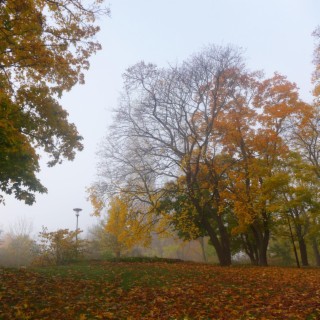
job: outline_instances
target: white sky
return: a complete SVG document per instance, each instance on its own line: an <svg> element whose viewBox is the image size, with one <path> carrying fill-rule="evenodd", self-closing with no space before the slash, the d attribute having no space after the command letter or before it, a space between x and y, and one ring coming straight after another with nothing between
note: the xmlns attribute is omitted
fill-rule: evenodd
<svg viewBox="0 0 320 320"><path fill-rule="evenodd" d="M164 66L168 63L180 62L209 44L227 45L231 44L245 48L248 67L253 70L264 70L269 77L276 71L288 76L289 80L297 83L301 90L301 95L305 100L311 101L311 88L310 79L313 68L312 64L313 40L311 33L320 22L320 0L146 0L111 0L109 4L111 9L111 18L103 18L100 22L103 30L98 37L104 49L91 59L91 69L86 75L86 84L75 88L63 97L62 103L70 115L70 121L75 123L84 139L85 150L77 155L76 160L51 168L46 168L44 162L39 177L48 190L48 195L37 195L37 203L30 207L13 199L7 197L6 206L0 207L0 228L7 230L20 218L33 222L34 233L40 232L42 224L52 230L63 228L75 229L76 220L73 208L78 207L82 208L79 219L79 228L86 230L88 226L96 223L97 219L90 216L92 209L90 203L86 201L85 188L95 180L97 158L96 153L98 145L102 140L112 116L111 110L116 107L122 84L121 74L130 66L142 60Z"/></svg>

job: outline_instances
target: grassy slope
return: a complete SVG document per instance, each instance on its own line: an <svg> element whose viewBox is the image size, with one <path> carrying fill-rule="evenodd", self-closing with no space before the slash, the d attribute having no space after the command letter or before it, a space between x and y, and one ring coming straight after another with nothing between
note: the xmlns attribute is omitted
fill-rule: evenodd
<svg viewBox="0 0 320 320"><path fill-rule="evenodd" d="M25 271L4 270L0 272L0 319L40 319L60 320L93 319L254 319L320 319L320 269L269 268L237 267L224 268L208 265L187 263L143 262L90 262L58 267L48 267Z"/></svg>

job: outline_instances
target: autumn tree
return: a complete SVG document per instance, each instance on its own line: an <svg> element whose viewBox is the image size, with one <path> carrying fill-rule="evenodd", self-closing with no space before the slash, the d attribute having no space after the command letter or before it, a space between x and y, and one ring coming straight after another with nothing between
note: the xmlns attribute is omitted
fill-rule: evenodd
<svg viewBox="0 0 320 320"><path fill-rule="evenodd" d="M216 155L214 160L210 159L210 166L201 165L199 169L198 176L199 189L197 191L197 197L201 199L202 204L205 209L200 216L194 204L189 197L186 180L184 176L179 177L175 182L171 181L164 186L162 195L157 211L159 215L178 235L181 239L186 240L200 239L208 235L208 227L203 222L204 215L211 225L209 231L213 233L209 243L222 251L216 254L221 257L222 252L229 254L236 253L238 250L231 236L231 232L237 223L232 210L227 201L223 201L222 194L226 172L233 162L233 160L229 161L226 157ZM217 238L212 243L212 237L217 234ZM219 241L221 244L219 248Z"/></svg>
<svg viewBox="0 0 320 320"><path fill-rule="evenodd" d="M39 158L38 149L46 152L50 158L48 165L52 166L62 161L62 159L73 160L76 151L82 150L81 137L78 133L75 125L68 122L68 114L60 105L59 100L64 92L69 91L75 84L84 82L83 71L89 68L89 57L102 47L94 38L99 29L95 22L96 18L101 14L108 13L108 10L103 9L99 1L91 4L81 0L57 0L51 1L43 0L39 1L27 0L0 1L0 161L0 186L2 194L0 200L4 201L3 194L14 194L16 198L28 204L32 204L35 200L35 192L46 192L45 188L37 178L35 173L39 171Z"/></svg>
<svg viewBox="0 0 320 320"><path fill-rule="evenodd" d="M149 205L142 203L137 203L136 198L132 197L128 194L123 193L106 198L104 194L100 197L93 187L88 190L90 191L89 197L93 206L95 216L103 216L103 208L107 208L107 214L102 223L103 230L100 227L100 238L105 245L105 247L111 250L117 259L120 258L121 254L131 249L135 246L146 246L150 244L152 236L150 226L155 225L151 220L152 216L149 211Z"/></svg>
<svg viewBox="0 0 320 320"><path fill-rule="evenodd" d="M111 236L109 240L111 249L112 248L117 259L120 258L122 251L128 247L126 244L128 239L127 230L127 226L128 208L127 204L118 197L116 197L110 202L110 207L108 211L108 215L107 222L105 228L108 234Z"/></svg>
<svg viewBox="0 0 320 320"><path fill-rule="evenodd" d="M178 66L161 69L151 64L139 63L128 69L124 76L125 86L119 108L116 110L115 121L103 150L103 162L107 164L101 168L100 190L110 193L115 185L132 194L138 195L144 194L143 201L147 198L152 208L156 208L165 182L183 176L185 192L206 231L215 247L222 265L228 265L232 262L228 235L223 219L223 215L217 208L218 195L213 188L215 205L213 211L210 196L206 198L200 191L203 177L199 170L200 166L209 166L218 148L213 138L217 115L230 104L239 85L238 79L244 68L240 53L234 48L210 47ZM216 174L207 170L208 175L213 183ZM212 223L218 226L213 228Z"/></svg>
<svg viewBox="0 0 320 320"><path fill-rule="evenodd" d="M254 88L251 95L252 104L243 103L238 98L232 109L227 111L222 118L221 122L223 145L224 150L236 160L235 165L227 172L228 180L224 196L233 203L233 208L239 223L236 232L248 232L252 235L247 238L247 248L251 247L250 258L260 265L267 265L267 252L274 216L277 212L274 203L281 188L288 182L285 174L281 168L286 162L290 153L290 149L285 139L290 123L290 119L297 114L304 104L299 99L296 86L279 74L275 74L272 78L260 81L249 79Z"/></svg>
<svg viewBox="0 0 320 320"><path fill-rule="evenodd" d="M288 137L291 149L300 154L303 160L306 164L306 168L311 168L313 174L316 181L314 185L316 186L320 177L320 117L319 92L319 68L320 64L319 43L318 44L315 49L314 56L314 60L316 69L313 75L314 89L314 99L313 103L303 108L302 112L291 121L291 129ZM317 265L320 265L320 252L319 248L320 244L319 227L319 220L316 214L313 213L310 225L310 231L311 237L309 237L312 245ZM318 192L313 191L313 197L318 203ZM319 40L319 28L314 32L314 36ZM315 205L315 201L313 201L313 206Z"/></svg>
<svg viewBox="0 0 320 320"><path fill-rule="evenodd" d="M313 105L303 114L293 122L292 129L290 136L292 148L294 150L302 157L304 163L304 167L299 175L307 174L311 175L305 183L308 187L312 196L312 205L309 204L308 207L314 208L318 201L318 193L320 172L319 133L320 124L319 119L319 108L315 105ZM310 227L309 229L312 235L311 240L316 259L316 260L320 262L319 247L319 232L320 228L319 221L316 214L312 213L311 221L309 218Z"/></svg>
<svg viewBox="0 0 320 320"><path fill-rule="evenodd" d="M50 232L45 226L39 234L40 241L39 246L39 255L34 263L41 264L52 264L59 265L67 263L74 260L86 250L87 244L86 240L80 239L76 241L76 237L83 231L79 230L71 231L67 229L59 229L59 230Z"/></svg>

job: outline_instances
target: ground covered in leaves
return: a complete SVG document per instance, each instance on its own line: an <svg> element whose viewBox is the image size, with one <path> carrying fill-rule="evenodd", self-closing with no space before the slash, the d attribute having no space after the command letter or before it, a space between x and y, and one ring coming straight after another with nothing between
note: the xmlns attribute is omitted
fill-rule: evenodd
<svg viewBox="0 0 320 320"><path fill-rule="evenodd" d="M320 319L320 269L312 269L236 267L225 268L209 265L188 263L142 262L85 262L73 265L22 270L0 269L0 320L48 319L52 320L125 319L255 319Z"/></svg>

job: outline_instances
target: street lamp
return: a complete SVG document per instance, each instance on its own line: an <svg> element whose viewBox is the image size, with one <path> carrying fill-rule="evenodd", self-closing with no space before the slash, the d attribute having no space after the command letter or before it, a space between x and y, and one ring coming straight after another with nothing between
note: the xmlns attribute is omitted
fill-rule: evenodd
<svg viewBox="0 0 320 320"><path fill-rule="evenodd" d="M75 208L72 210L76 212L76 256L78 256L78 224L79 212L83 210L80 208Z"/></svg>

